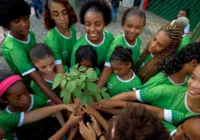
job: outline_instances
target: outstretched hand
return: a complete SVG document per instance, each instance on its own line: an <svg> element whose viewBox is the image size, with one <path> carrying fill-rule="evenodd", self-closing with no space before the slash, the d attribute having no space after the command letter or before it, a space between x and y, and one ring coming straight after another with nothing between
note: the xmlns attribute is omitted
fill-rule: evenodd
<svg viewBox="0 0 200 140"><path fill-rule="evenodd" d="M87 123L86 126L82 120L80 123L79 121L79 129L80 133L85 140L96 140L96 135L95 131L90 124L91 123Z"/></svg>

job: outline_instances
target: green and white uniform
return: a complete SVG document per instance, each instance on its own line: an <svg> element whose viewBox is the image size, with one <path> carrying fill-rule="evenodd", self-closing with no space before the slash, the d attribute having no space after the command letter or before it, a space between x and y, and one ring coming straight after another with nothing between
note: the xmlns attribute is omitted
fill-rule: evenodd
<svg viewBox="0 0 200 140"><path fill-rule="evenodd" d="M177 50L178 53L184 48L192 41L190 39L185 33L182 38L182 41L178 49Z"/></svg>
<svg viewBox="0 0 200 140"><path fill-rule="evenodd" d="M187 99L187 86L183 86L165 85L160 85L150 89L145 89L137 90L136 92L136 96L138 101L147 103L153 106L159 107L165 109L164 114L165 120L174 124L178 124L182 121L189 116L192 116L196 114L190 110L188 106Z"/></svg>
<svg viewBox="0 0 200 140"><path fill-rule="evenodd" d="M3 140L5 139L8 140L14 140L14 134L17 127L21 127L23 123L24 119L24 112L22 112L20 113L4 114L1 113L0 116L0 128L4 130L5 135Z"/></svg>
<svg viewBox="0 0 200 140"><path fill-rule="evenodd" d="M141 65L140 64L139 71L150 61L153 57L152 53L151 53L147 56L146 57Z"/></svg>
<svg viewBox="0 0 200 140"><path fill-rule="evenodd" d="M114 73L112 73L112 74L108 80L107 85L108 90L111 96L114 96L123 92L134 90L135 90L143 84L141 82L137 75L133 72L132 71L133 75L130 79L126 80L119 79L121 78Z"/></svg>
<svg viewBox="0 0 200 140"><path fill-rule="evenodd" d="M105 66L111 67L110 66L110 58L116 47L117 46L119 45L123 47L124 48L130 48L132 51L132 61L135 66L139 58L140 54L140 47L142 43L142 41L140 37L138 37L137 36L136 41L134 45L131 45L126 41L125 36L124 34L120 34L122 35L118 35L112 42L108 51L106 59Z"/></svg>
<svg viewBox="0 0 200 140"><path fill-rule="evenodd" d="M48 102L52 102L51 101L46 95L46 93L45 95L43 91L41 91L41 90L38 86L34 81L31 81L30 87L34 94L38 95L39 96ZM52 88L53 82L54 81L47 80L45 79L46 82L48 86ZM58 95L56 96L60 97L60 93L61 91L59 87L54 90L54 92Z"/></svg>
<svg viewBox="0 0 200 140"><path fill-rule="evenodd" d="M44 125L45 125L43 120L42 120L29 124L27 124L17 128L16 133L17 131L17 134L21 135L25 135L24 132L26 132L26 136L28 134L33 135L37 133L38 133L39 129L40 131L42 127L43 129ZM40 97L36 95L30 95L31 97L31 104L29 108L26 112L36 109L47 106L48 104L45 100ZM12 115L15 113L13 112L10 110L9 109L9 105L2 113L3 115L8 114Z"/></svg>
<svg viewBox="0 0 200 140"><path fill-rule="evenodd" d="M170 123L165 121L162 121L162 122L165 127L166 129L167 127L167 130L170 134L171 137L176 133L177 129L177 127Z"/></svg>
<svg viewBox="0 0 200 140"><path fill-rule="evenodd" d="M29 59L29 52L32 46L36 44L35 36L33 32L29 31L28 38L28 40L26 41L21 41L15 38L9 34L7 36L2 46L3 46L3 54L6 61L14 73L19 74L23 76L27 75L32 72L36 70L32 64L31 63Z"/></svg>
<svg viewBox="0 0 200 140"><path fill-rule="evenodd" d="M69 28L71 35L70 37L67 37L60 33L56 27L49 31L45 37L44 43L48 45L52 50L54 54L55 62L55 64L61 64L65 65L69 67L70 65L71 53L74 46L76 42L76 30L74 26L73 26Z"/></svg>
<svg viewBox="0 0 200 140"><path fill-rule="evenodd" d="M138 89L150 88L148 89L155 87L159 85L165 84L170 85L185 86L187 86L187 82L189 78L189 76L186 77L184 82L179 84L175 83L171 80L169 76L168 76L164 73L162 72L160 72L148 80L148 81L144 84Z"/></svg>
<svg viewBox="0 0 200 140"><path fill-rule="evenodd" d="M96 45L92 43L88 40L87 34L83 35L77 42L74 47L72 51L71 60L71 67L73 67L74 66L76 62L76 58L75 57L76 53L80 46L85 45L89 45L93 46L93 47L95 50L97 54L98 59L97 61L97 65L101 66L102 68L105 61L107 52L108 52L110 45L113 39L113 37L112 33L108 32L109 31L104 31L103 34L103 38L102 42L98 45Z"/></svg>

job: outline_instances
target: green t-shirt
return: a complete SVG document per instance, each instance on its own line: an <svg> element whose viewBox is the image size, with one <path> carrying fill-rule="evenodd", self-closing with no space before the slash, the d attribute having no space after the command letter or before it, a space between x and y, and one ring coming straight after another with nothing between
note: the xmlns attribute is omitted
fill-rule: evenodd
<svg viewBox="0 0 200 140"><path fill-rule="evenodd" d="M32 46L36 44L35 36L33 32L30 31L28 35L28 39L26 42L15 39L14 37L9 34L7 36L4 42L3 43L3 54L6 61L14 73L19 74L23 76L27 75L35 70L35 69L31 63L29 59L29 52Z"/></svg>
<svg viewBox="0 0 200 140"><path fill-rule="evenodd" d="M107 54L105 66L109 66L110 68L110 58L116 47L117 46L119 45L125 48L130 48L132 51L132 60L134 65L136 64L139 58L140 54L140 47L142 43L142 41L140 37L138 37L137 36L136 41L134 45L130 45L126 40L124 34L120 34L122 35L118 35L112 42L109 49Z"/></svg>
<svg viewBox="0 0 200 140"><path fill-rule="evenodd" d="M177 129L177 127L170 123L165 121L162 121L163 124L167 130L170 134L171 137L176 133Z"/></svg>
<svg viewBox="0 0 200 140"><path fill-rule="evenodd" d="M97 64L100 68L103 67L105 60L107 52L113 39L113 37L112 33L108 32L109 31L104 31L103 34L103 41L98 45L96 45L90 42L87 37L87 34L84 35L78 40L73 48L71 58L71 67L73 67L74 66L76 62L76 57L75 59L76 52L79 48L80 46L85 45L89 45L93 46L93 47L95 50L97 54L98 60L97 59Z"/></svg>
<svg viewBox="0 0 200 140"><path fill-rule="evenodd" d="M13 140L14 138L14 133L17 127L21 127L23 123L24 119L24 112L22 112L20 113L4 114L1 113L0 116L0 128L3 129L5 134L4 139L9 140Z"/></svg>
<svg viewBox="0 0 200 140"><path fill-rule="evenodd" d="M191 42L190 38L185 34L186 35L183 35L182 41L178 49L177 50L178 53L184 48Z"/></svg>
<svg viewBox="0 0 200 140"><path fill-rule="evenodd" d="M182 121L189 115L190 116L194 114L189 108L188 106L187 99L187 86L182 86L168 85L164 84L166 85L160 85L150 89L145 89L137 90L136 92L136 96L138 101L147 103L153 106L159 107L168 110L173 110L171 111L164 111L167 112L163 115L168 119L164 119L174 124L178 124ZM178 110L178 114L177 112Z"/></svg>
<svg viewBox="0 0 200 140"><path fill-rule="evenodd" d="M71 35L70 37L67 37L61 34L56 27L49 31L45 37L44 42L46 44L51 48L54 54L55 59L55 63L57 64L61 64L65 65L69 67L70 65L71 54L74 44L75 46L76 40L76 30L74 26L73 26L69 28Z"/></svg>
<svg viewBox="0 0 200 140"><path fill-rule="evenodd" d="M138 89L150 88L148 89L155 87L159 85L165 84L170 85L185 86L187 86L187 82L189 78L189 76L186 77L184 82L179 84L174 83L170 78L170 77L165 74L166 73L160 72L151 78Z"/></svg>
<svg viewBox="0 0 200 140"><path fill-rule="evenodd" d="M38 86L34 81L31 81L30 87L34 94L38 95L39 96L48 102L52 102L51 101L46 95L42 90L41 92L41 90ZM60 93L61 91L59 87L54 90L54 92L58 95L56 96L60 97ZM53 82L54 81L46 80L45 80L48 86L52 88Z"/></svg>
<svg viewBox="0 0 200 140"><path fill-rule="evenodd" d="M140 66L138 71L139 71L150 61L153 57L153 55L151 53L147 56L146 57L143 62Z"/></svg>
<svg viewBox="0 0 200 140"><path fill-rule="evenodd" d="M28 134L33 135L37 133L39 129L40 131L42 127L43 129L44 121L42 120L29 124L27 124L17 128L16 133L17 131L17 135L23 135L24 132L26 132L26 136ZM30 95L31 97L31 104L29 108L26 112L36 109L47 106L48 104L45 100L40 97L36 95ZM9 111L9 105L3 112L2 110L2 114L11 114L11 116L14 112L13 113L10 109Z"/></svg>
<svg viewBox="0 0 200 140"><path fill-rule="evenodd" d="M108 80L107 85L108 90L111 96L114 96L123 92L134 90L135 90L143 84L141 82L137 75L133 73L133 76L128 80L123 80L114 73L113 73Z"/></svg>

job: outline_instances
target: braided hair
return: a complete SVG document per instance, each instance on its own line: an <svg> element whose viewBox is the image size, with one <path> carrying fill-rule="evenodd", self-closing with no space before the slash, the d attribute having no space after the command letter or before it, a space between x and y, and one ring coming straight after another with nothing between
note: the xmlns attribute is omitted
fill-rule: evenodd
<svg viewBox="0 0 200 140"><path fill-rule="evenodd" d="M122 62L126 64L130 62L132 65L132 50L128 48L124 48L121 46L117 46L114 51L112 55L111 56L110 61L115 60Z"/></svg>
<svg viewBox="0 0 200 140"><path fill-rule="evenodd" d="M153 76L157 73L159 72L158 67L159 64L163 59L172 54L175 53L176 50L180 45L182 38L182 34L179 28L178 28L174 25L166 25L162 27L158 32L160 31L164 31L168 35L171 40L171 44L162 52L157 56L151 59L138 73L138 75L143 83L147 81ZM136 65L136 69L140 68L139 67L148 55L150 55L150 52L148 50L150 42L148 45L145 49L141 55L139 62Z"/></svg>
<svg viewBox="0 0 200 140"><path fill-rule="evenodd" d="M185 49L184 47L180 52L179 54L172 55L165 58L159 65L159 70L160 70L166 74L167 75L171 75L181 70L182 69L184 64L189 62L193 60L196 60L199 64L200 60L200 43L198 42L199 43L195 42L197 43L192 43L187 45Z"/></svg>

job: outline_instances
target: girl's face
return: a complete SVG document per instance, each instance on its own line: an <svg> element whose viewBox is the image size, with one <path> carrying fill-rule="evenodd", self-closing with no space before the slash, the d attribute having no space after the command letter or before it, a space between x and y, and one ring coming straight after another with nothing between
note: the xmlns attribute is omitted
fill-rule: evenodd
<svg viewBox="0 0 200 140"><path fill-rule="evenodd" d="M137 15L131 15L133 16L128 16L125 21L124 26L123 26L126 39L131 42L132 41L136 41L134 40L138 37L136 36L139 36L142 31L144 27L144 19L141 17Z"/></svg>
<svg viewBox="0 0 200 140"><path fill-rule="evenodd" d="M54 58L55 57L51 56L45 59L37 60L33 62L34 66L38 68L41 73L45 75L51 74L53 72L55 67Z"/></svg>
<svg viewBox="0 0 200 140"><path fill-rule="evenodd" d="M159 33L158 31L152 40L151 39L149 46L148 51L153 54L159 54L166 50L171 44L172 43L170 38L167 33L163 31L159 31Z"/></svg>
<svg viewBox="0 0 200 140"><path fill-rule="evenodd" d="M183 68L187 73L188 74L192 74L192 73L198 64L197 60L193 60L189 62L184 64L183 67Z"/></svg>
<svg viewBox="0 0 200 140"><path fill-rule="evenodd" d="M177 132L173 135L173 140L198 140L200 139L200 135L199 131L200 127L199 122L200 124L199 119L196 119L192 118L186 121L177 128Z"/></svg>
<svg viewBox="0 0 200 140"><path fill-rule="evenodd" d="M84 18L85 30L88 36L88 39L92 42L97 42L101 41L103 34L103 32L105 25L103 16L99 13L91 11L87 11L89 12L86 12Z"/></svg>
<svg viewBox="0 0 200 140"><path fill-rule="evenodd" d="M57 28L62 29L64 29L68 28L69 24L69 18L67 9L62 5L56 2L52 2L49 6L49 8L52 20L55 22Z"/></svg>
<svg viewBox="0 0 200 140"><path fill-rule="evenodd" d="M185 11L182 10L178 13L177 18L183 17L187 17L187 15Z"/></svg>
<svg viewBox="0 0 200 140"><path fill-rule="evenodd" d="M27 36L29 32L30 26L30 21L29 16L21 16L20 18L13 20L9 23L9 30L17 35L22 36Z"/></svg>
<svg viewBox="0 0 200 140"><path fill-rule="evenodd" d="M189 97L194 98L198 100L199 99L200 101L200 65L198 65L194 70L192 74L191 75L190 79L188 81L188 96L191 96Z"/></svg>
<svg viewBox="0 0 200 140"><path fill-rule="evenodd" d="M12 107L23 108L29 108L29 107L31 103L31 98L29 93L25 85L22 81L17 81L17 82L10 86L7 90L7 99L10 105L14 106Z"/></svg>
<svg viewBox="0 0 200 140"><path fill-rule="evenodd" d="M111 67L113 72L120 77L122 77L126 75L127 73L128 75L128 71L129 72L131 67L131 63L129 62L126 64L117 60L112 60L111 63Z"/></svg>
<svg viewBox="0 0 200 140"><path fill-rule="evenodd" d="M81 66L85 66L86 68L86 72L88 68L92 68L92 61L88 59L84 60L81 60L80 65Z"/></svg>

